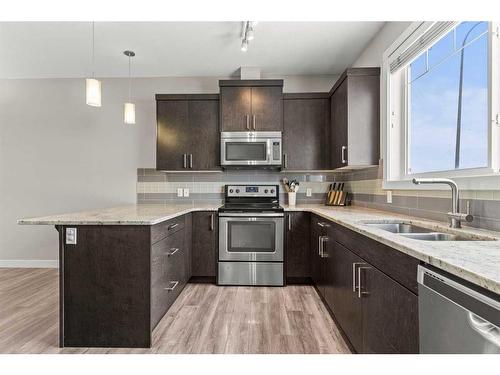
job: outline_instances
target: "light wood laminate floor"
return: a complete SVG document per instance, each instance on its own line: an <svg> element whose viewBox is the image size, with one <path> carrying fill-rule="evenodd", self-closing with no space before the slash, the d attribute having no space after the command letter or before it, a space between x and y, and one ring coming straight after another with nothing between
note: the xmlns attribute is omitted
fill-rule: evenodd
<svg viewBox="0 0 500 375"><path fill-rule="evenodd" d="M0 269L0 353L350 353L335 324L312 286L262 287L220 287L209 284L188 284L176 301L153 332L153 347L149 349L58 348L59 323L58 314L58 271L53 269Z"/></svg>

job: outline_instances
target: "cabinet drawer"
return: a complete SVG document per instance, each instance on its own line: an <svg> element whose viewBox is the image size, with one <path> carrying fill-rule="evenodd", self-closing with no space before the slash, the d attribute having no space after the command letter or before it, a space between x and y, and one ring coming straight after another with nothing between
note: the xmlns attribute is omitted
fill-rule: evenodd
<svg viewBox="0 0 500 375"><path fill-rule="evenodd" d="M151 243L154 244L160 240L173 234L180 230L184 229L185 223L185 215L183 215L173 219L151 226Z"/></svg>
<svg viewBox="0 0 500 375"><path fill-rule="evenodd" d="M187 256L184 244L184 231L178 231L153 245L151 257L151 317L152 329L156 325L173 303L187 283L186 256Z"/></svg>

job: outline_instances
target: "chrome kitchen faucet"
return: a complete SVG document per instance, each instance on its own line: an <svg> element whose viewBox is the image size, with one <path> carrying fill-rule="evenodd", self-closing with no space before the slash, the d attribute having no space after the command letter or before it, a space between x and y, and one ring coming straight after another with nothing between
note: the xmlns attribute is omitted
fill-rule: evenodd
<svg viewBox="0 0 500 375"><path fill-rule="evenodd" d="M415 178L412 180L414 184L445 184L451 187L452 195L452 211L447 213L447 215L450 220L450 228L461 228L461 221L464 220L468 222L472 222L473 216L469 212L469 206L467 203L467 213L460 213L459 202L459 193L457 184L453 180L444 178Z"/></svg>

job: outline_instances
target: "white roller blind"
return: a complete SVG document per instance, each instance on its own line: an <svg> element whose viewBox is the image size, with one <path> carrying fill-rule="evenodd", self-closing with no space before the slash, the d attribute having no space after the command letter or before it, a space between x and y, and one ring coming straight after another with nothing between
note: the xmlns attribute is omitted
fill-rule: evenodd
<svg viewBox="0 0 500 375"><path fill-rule="evenodd" d="M406 66L434 43L438 39L445 34L457 24L457 22L434 22L427 30L422 33L422 35L412 42L406 41L390 56L389 60L390 72L392 73Z"/></svg>

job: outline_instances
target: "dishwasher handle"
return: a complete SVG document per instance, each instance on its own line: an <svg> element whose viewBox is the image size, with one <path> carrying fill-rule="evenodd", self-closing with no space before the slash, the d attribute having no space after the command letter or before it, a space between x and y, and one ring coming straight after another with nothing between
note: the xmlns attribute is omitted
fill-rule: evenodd
<svg viewBox="0 0 500 375"><path fill-rule="evenodd" d="M467 315L469 325L473 330L477 332L485 339L491 342L500 348L500 328L491 323L475 314L469 311Z"/></svg>

